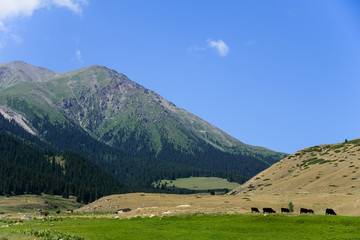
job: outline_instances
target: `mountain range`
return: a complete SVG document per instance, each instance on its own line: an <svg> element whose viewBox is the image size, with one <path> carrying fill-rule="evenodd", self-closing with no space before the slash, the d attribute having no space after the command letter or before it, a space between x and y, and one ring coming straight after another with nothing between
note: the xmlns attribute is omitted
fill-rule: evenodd
<svg viewBox="0 0 360 240"><path fill-rule="evenodd" d="M264 148L245 144L227 134L209 123L179 107L154 92L132 81L123 74L102 66L95 65L64 73L57 73L47 69L30 65L24 62L18 61L0 64L0 114L12 125L20 126L24 132L11 130L16 128L0 129L28 143L57 152L67 149L77 152L98 165L120 181L135 189L151 188L151 183L159 179L195 176L213 176L222 177L234 181L242 182L275 163L287 155Z"/></svg>

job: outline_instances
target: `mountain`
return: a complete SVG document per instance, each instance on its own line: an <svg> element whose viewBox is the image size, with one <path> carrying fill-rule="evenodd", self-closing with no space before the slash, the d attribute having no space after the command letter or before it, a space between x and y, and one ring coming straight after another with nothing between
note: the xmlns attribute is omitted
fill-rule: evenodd
<svg viewBox="0 0 360 240"><path fill-rule="evenodd" d="M254 195L263 194L270 194L272 195L288 193L298 194L325 193L338 193L351 195L360 192L360 187L359 183L360 175L360 138L354 140L336 144L328 144L316 146L301 150L293 154L288 156L280 161L252 178L244 184L228 194L238 194L245 193Z"/></svg>
<svg viewBox="0 0 360 240"><path fill-rule="evenodd" d="M77 197L77 201L86 203L91 202L105 195L124 192L124 186L117 181L114 177L110 175L90 161L75 153L70 151L65 151L59 155L55 155L50 152L40 149L36 146L27 145L23 140L0 131L0 163L1 167L0 172L0 195L13 194L17 195L22 194L37 194L44 193L60 195L66 198L72 195Z"/></svg>
<svg viewBox="0 0 360 240"><path fill-rule="evenodd" d="M130 80L124 75L103 66L92 66L65 73L58 73L21 62L0 63L0 113L6 118L15 122L29 133L52 147L56 151L70 149L84 155L122 181L149 187L152 181L166 178L207 175L224 177L239 181L243 181L276 162L286 155L263 148L244 144L205 121L170 102L154 92Z"/></svg>

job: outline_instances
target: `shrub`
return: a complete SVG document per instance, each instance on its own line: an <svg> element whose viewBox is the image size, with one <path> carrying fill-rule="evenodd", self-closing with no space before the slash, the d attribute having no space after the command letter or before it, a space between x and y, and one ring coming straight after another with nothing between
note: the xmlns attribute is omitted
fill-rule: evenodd
<svg viewBox="0 0 360 240"><path fill-rule="evenodd" d="M294 203L290 202L289 201L288 206L290 212L294 212L293 205L293 204Z"/></svg>

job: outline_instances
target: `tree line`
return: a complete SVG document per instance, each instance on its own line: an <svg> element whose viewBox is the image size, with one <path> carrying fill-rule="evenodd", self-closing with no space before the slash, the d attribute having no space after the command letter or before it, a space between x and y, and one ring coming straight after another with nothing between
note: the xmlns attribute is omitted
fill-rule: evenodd
<svg viewBox="0 0 360 240"><path fill-rule="evenodd" d="M112 176L82 156L72 151L63 151L60 155L56 155L48 151L34 148L23 141L12 136L4 132L0 132L0 194L4 195L37 194L45 193L48 194L61 195L67 199L70 195L76 196L78 202L88 203L97 199L102 196L117 193L121 193L125 192L125 187L121 184Z"/></svg>

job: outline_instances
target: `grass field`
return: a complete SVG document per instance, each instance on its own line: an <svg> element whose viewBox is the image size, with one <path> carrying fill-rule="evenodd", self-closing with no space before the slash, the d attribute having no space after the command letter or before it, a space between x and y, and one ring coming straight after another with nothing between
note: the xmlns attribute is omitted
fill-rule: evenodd
<svg viewBox="0 0 360 240"><path fill-rule="evenodd" d="M174 180L161 180L159 184L164 185L166 181L168 188L174 186L177 188L183 188L191 190L198 190L219 189L226 189L224 188L231 190L240 186L240 184L234 182L230 182L225 179L213 177L192 177L188 178L181 178Z"/></svg>
<svg viewBox="0 0 360 240"><path fill-rule="evenodd" d="M5 197L7 196L0 196L0 213L8 214L13 213L32 213L38 209L57 211L57 210L64 211L68 209L75 209L80 207L84 205L76 202L76 198L72 196L67 199L65 199L60 196L55 196L44 194L40 195L24 195Z"/></svg>
<svg viewBox="0 0 360 240"><path fill-rule="evenodd" d="M328 239L360 239L360 217L330 216L312 216L260 215L219 215L215 216L205 215L198 216L179 216L165 217L121 219L105 218L67 218L59 219L57 218L41 220L33 220L16 225L11 223L9 227L2 227L10 224L4 220L0 220L0 239L42 239L38 236L49 236L43 239L107 239Z"/></svg>

